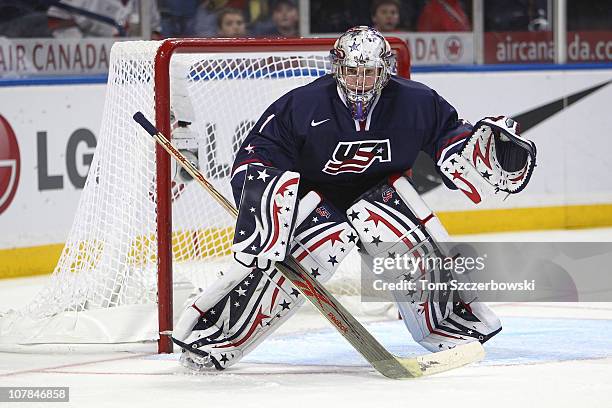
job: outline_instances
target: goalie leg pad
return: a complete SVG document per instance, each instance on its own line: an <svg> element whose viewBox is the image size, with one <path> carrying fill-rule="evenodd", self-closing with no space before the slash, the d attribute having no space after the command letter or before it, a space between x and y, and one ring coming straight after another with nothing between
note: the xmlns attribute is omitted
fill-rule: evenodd
<svg viewBox="0 0 612 408"><path fill-rule="evenodd" d="M447 248L444 241L450 241L444 228L407 179L394 177L378 185L363 195L348 209L347 214L359 236L363 248L369 256L387 258L408 255L413 266L408 275L402 270L393 277L397 281L410 280L417 284L421 279L431 282L447 282L453 276L447 271L439 268L440 263L427 261L433 258L446 258ZM462 298L461 294L455 291L445 294L416 290L409 290L404 292L393 292L394 297L405 324L415 341L430 351L438 351L477 340L484 342L501 330L501 322L486 305L476 302L467 304L475 299Z"/></svg>
<svg viewBox="0 0 612 408"><path fill-rule="evenodd" d="M257 268L247 268L237 263L232 265L230 275L221 279L223 283L203 292L183 314L172 337L184 350L183 363L191 368L199 369L208 368L224 369L234 364L255 347L292 315L305 301L286 279L275 269L264 270ZM231 290L213 292L220 287Z"/></svg>
<svg viewBox="0 0 612 408"><path fill-rule="evenodd" d="M270 266L266 268L255 256L250 265L246 263L244 255L230 269L221 281L203 292L183 314L173 334L173 340L185 350L180 361L191 369L200 370L210 368L224 369L236 363L294 314L306 299L298 291L278 270ZM296 237L292 243L292 254L301 265L317 279L323 282L330 278L342 260L356 245L348 237L357 235L339 212L322 200L318 194L310 193L301 200L298 212L298 226L295 233Z"/></svg>

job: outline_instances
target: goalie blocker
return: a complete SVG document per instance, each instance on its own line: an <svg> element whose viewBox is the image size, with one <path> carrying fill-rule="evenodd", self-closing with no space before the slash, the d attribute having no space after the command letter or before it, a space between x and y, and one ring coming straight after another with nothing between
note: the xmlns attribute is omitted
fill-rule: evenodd
<svg viewBox="0 0 612 408"><path fill-rule="evenodd" d="M249 164L247 167L240 202L232 251L272 261L281 261L285 259L291 239L300 177L299 173L288 171L281 171L271 167Z"/></svg>

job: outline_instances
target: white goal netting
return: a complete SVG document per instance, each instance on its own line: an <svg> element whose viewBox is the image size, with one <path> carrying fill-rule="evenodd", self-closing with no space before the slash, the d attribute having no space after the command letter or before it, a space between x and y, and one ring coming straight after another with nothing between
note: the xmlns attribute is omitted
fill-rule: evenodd
<svg viewBox="0 0 612 408"><path fill-rule="evenodd" d="M95 154L69 237L48 285L24 310L14 311L0 318L0 343L115 343L157 339L157 255L155 142L131 119L134 112L141 111L153 122L155 117L154 58L160 42L123 42L113 45L102 125ZM270 103L292 88L306 84L330 71L328 50L291 52L232 52L208 54L177 54L172 57L170 81L173 120L191 121L190 129L197 139L189 146L198 156L200 169L224 195L231 199L229 176L235 152L250 129ZM172 187L172 227L175 309L180 312L184 298L196 287L204 288L227 266L234 221L196 182L183 183L175 177ZM352 255L328 285L336 295L359 295L358 259Z"/></svg>

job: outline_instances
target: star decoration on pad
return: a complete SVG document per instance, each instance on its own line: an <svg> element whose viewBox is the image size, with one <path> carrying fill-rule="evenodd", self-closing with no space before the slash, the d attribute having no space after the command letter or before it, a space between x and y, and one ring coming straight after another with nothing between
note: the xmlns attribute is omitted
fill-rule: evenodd
<svg viewBox="0 0 612 408"><path fill-rule="evenodd" d="M243 149L249 153L247 154L251 154L255 152L254 151L255 147L250 144L248 145Z"/></svg>
<svg viewBox="0 0 612 408"><path fill-rule="evenodd" d="M260 179L264 182L266 182L266 179L271 176L268 174L267 173L265 168L263 171L257 171L258 175L257 179L259 180Z"/></svg>

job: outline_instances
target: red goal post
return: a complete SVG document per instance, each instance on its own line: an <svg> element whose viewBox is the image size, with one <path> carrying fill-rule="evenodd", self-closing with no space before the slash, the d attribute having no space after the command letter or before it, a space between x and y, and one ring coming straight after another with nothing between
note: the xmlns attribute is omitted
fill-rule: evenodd
<svg viewBox="0 0 612 408"><path fill-rule="evenodd" d="M336 38L272 38L260 39L246 38L244 39L169 39L162 42L157 51L154 62L155 78L155 123L160 132L170 138L171 133L170 90L170 62L173 55L179 53L227 53L281 51L314 51L331 50ZM158 343L158 353L172 353L172 343L169 336L162 334L173 329L173 295L172 284L173 280L172 259L172 229L170 156L158 145L156 149L157 193L157 244L158 262L157 266L158 278L158 316L160 336ZM406 78L410 78L410 55L406 43L399 38L389 37L387 39L395 55L397 75Z"/></svg>

